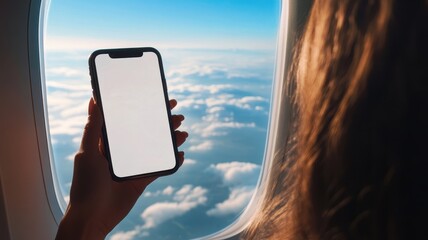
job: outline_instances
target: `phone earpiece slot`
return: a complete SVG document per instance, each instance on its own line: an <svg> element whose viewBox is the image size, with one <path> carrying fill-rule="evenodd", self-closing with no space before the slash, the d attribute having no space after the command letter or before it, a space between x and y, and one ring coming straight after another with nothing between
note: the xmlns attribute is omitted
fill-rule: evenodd
<svg viewBox="0 0 428 240"><path fill-rule="evenodd" d="M130 49L126 51L113 51L109 53L109 56L114 59L115 58L125 58L142 57L143 55L143 50L141 49Z"/></svg>

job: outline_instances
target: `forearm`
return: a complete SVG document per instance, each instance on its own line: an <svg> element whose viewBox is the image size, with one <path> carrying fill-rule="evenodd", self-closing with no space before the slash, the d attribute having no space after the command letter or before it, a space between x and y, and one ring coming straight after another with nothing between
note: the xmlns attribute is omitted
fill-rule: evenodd
<svg viewBox="0 0 428 240"><path fill-rule="evenodd" d="M94 240L100 240L105 238L107 234L100 226L99 223L91 221L90 219L82 215L75 214L68 208L59 226L56 237L56 240L74 240L78 239L83 240L87 239Z"/></svg>

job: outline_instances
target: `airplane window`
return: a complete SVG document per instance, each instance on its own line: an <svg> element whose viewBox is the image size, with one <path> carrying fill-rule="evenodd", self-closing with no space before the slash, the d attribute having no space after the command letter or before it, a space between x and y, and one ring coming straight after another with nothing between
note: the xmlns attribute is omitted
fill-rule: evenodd
<svg viewBox="0 0 428 240"><path fill-rule="evenodd" d="M145 237L152 239L185 239L201 237L219 231L234 222L250 201L259 177L263 160L269 114L281 4L280 0L145 0L108 1L102 0L87 1L81 0L67 1L51 0L47 15L47 19L43 42L50 134L54 160L54 171L59 183L64 207L69 197L74 156L79 146L83 128L86 122L88 101L92 94L88 69L88 57L95 49L150 46L157 48L162 54L170 98L178 99L178 107L172 112L185 115L186 119L182 128L190 133L186 144L180 148L186 152L185 164L174 175L161 178L147 188L131 212L109 235L109 239L138 239Z"/></svg>

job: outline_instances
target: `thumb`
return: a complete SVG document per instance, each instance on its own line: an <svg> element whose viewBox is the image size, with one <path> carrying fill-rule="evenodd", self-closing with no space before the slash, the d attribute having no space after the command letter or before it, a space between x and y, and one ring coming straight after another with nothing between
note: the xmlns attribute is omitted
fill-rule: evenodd
<svg viewBox="0 0 428 240"><path fill-rule="evenodd" d="M80 151L85 152L98 151L99 137L100 139L101 134L102 122L103 124L102 116L101 112L99 108L96 104L93 98L91 98L89 103L88 112L88 121L85 127L80 148Z"/></svg>

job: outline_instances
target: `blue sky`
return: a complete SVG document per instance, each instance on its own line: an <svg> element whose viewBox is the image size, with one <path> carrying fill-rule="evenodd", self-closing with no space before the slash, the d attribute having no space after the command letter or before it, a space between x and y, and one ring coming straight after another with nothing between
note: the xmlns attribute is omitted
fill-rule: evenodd
<svg viewBox="0 0 428 240"><path fill-rule="evenodd" d="M113 47L149 46L159 48L163 58L170 98L176 98L179 104L173 113L183 114L187 117L181 129L190 132L189 140L180 148L186 152L186 162L176 174L159 179L147 189L127 218L123 220L110 235L110 239L186 239L203 236L220 230L234 221L249 201L260 173L265 145L275 58L275 48L280 6L277 1L257 0L205 0L89 1L51 1L45 44L45 66L50 130L57 173L64 198L68 198L72 173L73 157L78 147L86 117L87 106L91 91L87 60L90 53L98 48Z"/></svg>
<svg viewBox="0 0 428 240"><path fill-rule="evenodd" d="M128 40L168 43L173 46L198 46L205 42L205 47L216 48L230 47L243 48L275 48L277 25L279 17L279 1L265 0L174 0L150 0L116 1L112 0L104 1L99 0L93 1L59 1L52 0L50 7L48 30L47 34L51 37L64 37L92 39L101 39L113 41Z"/></svg>

